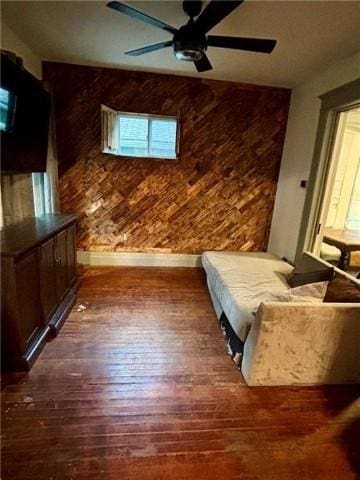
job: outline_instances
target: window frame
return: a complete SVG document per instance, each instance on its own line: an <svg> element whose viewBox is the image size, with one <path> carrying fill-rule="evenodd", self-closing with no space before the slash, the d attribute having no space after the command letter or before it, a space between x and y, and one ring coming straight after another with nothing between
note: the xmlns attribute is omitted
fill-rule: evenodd
<svg viewBox="0 0 360 480"><path fill-rule="evenodd" d="M309 177L305 199L297 241L295 260L299 259L304 251L312 251L318 234L320 214L329 167L331 150L339 116L341 112L352 109L359 104L359 93L360 79L356 79L319 96L321 103L316 136Z"/></svg>
<svg viewBox="0 0 360 480"><path fill-rule="evenodd" d="M154 160L163 161L177 161L179 157L180 133L180 121L178 115L164 115L150 114L127 112L121 111L117 111L118 119L119 124L120 122L120 117L140 118L144 118L148 120L147 152L149 153L145 156L141 155L127 155L120 153L121 146L120 143L120 127L118 130L118 150L115 155L127 158L149 158ZM150 154L151 130L151 120L174 120L176 123L175 155L174 157L159 156Z"/></svg>
<svg viewBox="0 0 360 480"><path fill-rule="evenodd" d="M36 217L40 216L47 213L52 213L51 187L50 184L49 176L47 172L33 172L32 175L33 197L34 203L34 213Z"/></svg>

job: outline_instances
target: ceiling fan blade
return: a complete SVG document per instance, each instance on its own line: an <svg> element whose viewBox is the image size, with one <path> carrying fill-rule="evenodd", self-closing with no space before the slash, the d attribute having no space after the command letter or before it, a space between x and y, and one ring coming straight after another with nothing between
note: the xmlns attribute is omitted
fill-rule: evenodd
<svg viewBox="0 0 360 480"><path fill-rule="evenodd" d="M195 22L198 28L204 33L208 32L211 29L228 15L235 9L242 4L244 0L212 0L202 12Z"/></svg>
<svg viewBox="0 0 360 480"><path fill-rule="evenodd" d="M174 27L170 26L165 23L150 16L137 10L122 3L116 1L112 1L106 4L108 7L130 16L136 19L159 28L173 34L178 31Z"/></svg>
<svg viewBox="0 0 360 480"><path fill-rule="evenodd" d="M207 71L212 70L212 66L207 56L204 54L202 58L200 60L196 61L194 61L195 66L198 72L203 72Z"/></svg>
<svg viewBox="0 0 360 480"><path fill-rule="evenodd" d="M142 55L148 53L168 47L169 47L174 43L171 41L165 41L167 42L163 42L151 45L141 48L125 52L125 55L136 56Z"/></svg>
<svg viewBox="0 0 360 480"><path fill-rule="evenodd" d="M249 38L239 37L218 36L208 35L208 46L241 50L252 51L252 52L271 53L276 45L276 40L266 39Z"/></svg>

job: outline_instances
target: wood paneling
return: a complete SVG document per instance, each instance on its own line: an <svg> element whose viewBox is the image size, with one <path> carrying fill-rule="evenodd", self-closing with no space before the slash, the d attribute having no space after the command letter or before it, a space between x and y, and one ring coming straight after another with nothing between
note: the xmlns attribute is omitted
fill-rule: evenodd
<svg viewBox="0 0 360 480"><path fill-rule="evenodd" d="M79 294L79 302L87 306L84 312L73 310L56 340L47 344L30 374L5 387L2 400L2 480L300 480L354 480L358 478L360 440L358 386L298 387L247 387L235 365L226 353L226 346L212 308L202 273L199 269L163 269L96 268L86 271Z"/></svg>
<svg viewBox="0 0 360 480"><path fill-rule="evenodd" d="M89 250L163 251L197 253L207 249L264 250L267 245L288 110L290 91L285 89L164 75L44 62L44 77L51 82L54 92L60 178L60 194L62 211L79 213L78 248ZM134 159L107 155L100 152L100 103L117 110L179 116L181 127L180 156L177 162L161 162L149 159Z"/></svg>

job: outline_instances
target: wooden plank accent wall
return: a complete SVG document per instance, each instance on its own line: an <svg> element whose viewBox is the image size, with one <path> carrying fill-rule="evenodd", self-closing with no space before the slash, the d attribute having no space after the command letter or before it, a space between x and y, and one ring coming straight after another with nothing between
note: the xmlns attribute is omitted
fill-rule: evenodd
<svg viewBox="0 0 360 480"><path fill-rule="evenodd" d="M220 249L253 251L266 249L267 245L288 112L290 91L284 89L176 76L56 63L43 62L44 78L51 82L54 93L60 180L60 199L63 212L74 212L80 215L78 234L78 248L84 250L198 253L210 249ZM109 156L100 152L100 103L121 111L179 116L181 124L180 158L177 162Z"/></svg>

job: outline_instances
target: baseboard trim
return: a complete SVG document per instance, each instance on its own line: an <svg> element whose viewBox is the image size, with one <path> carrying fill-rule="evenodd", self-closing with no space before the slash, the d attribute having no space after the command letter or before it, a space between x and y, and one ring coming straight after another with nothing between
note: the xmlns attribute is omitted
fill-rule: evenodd
<svg viewBox="0 0 360 480"><path fill-rule="evenodd" d="M186 267L197 268L201 267L201 255L191 254L186 254L150 253L128 252L111 252L89 251L77 251L77 261L79 264L95 266L132 266L155 267Z"/></svg>

